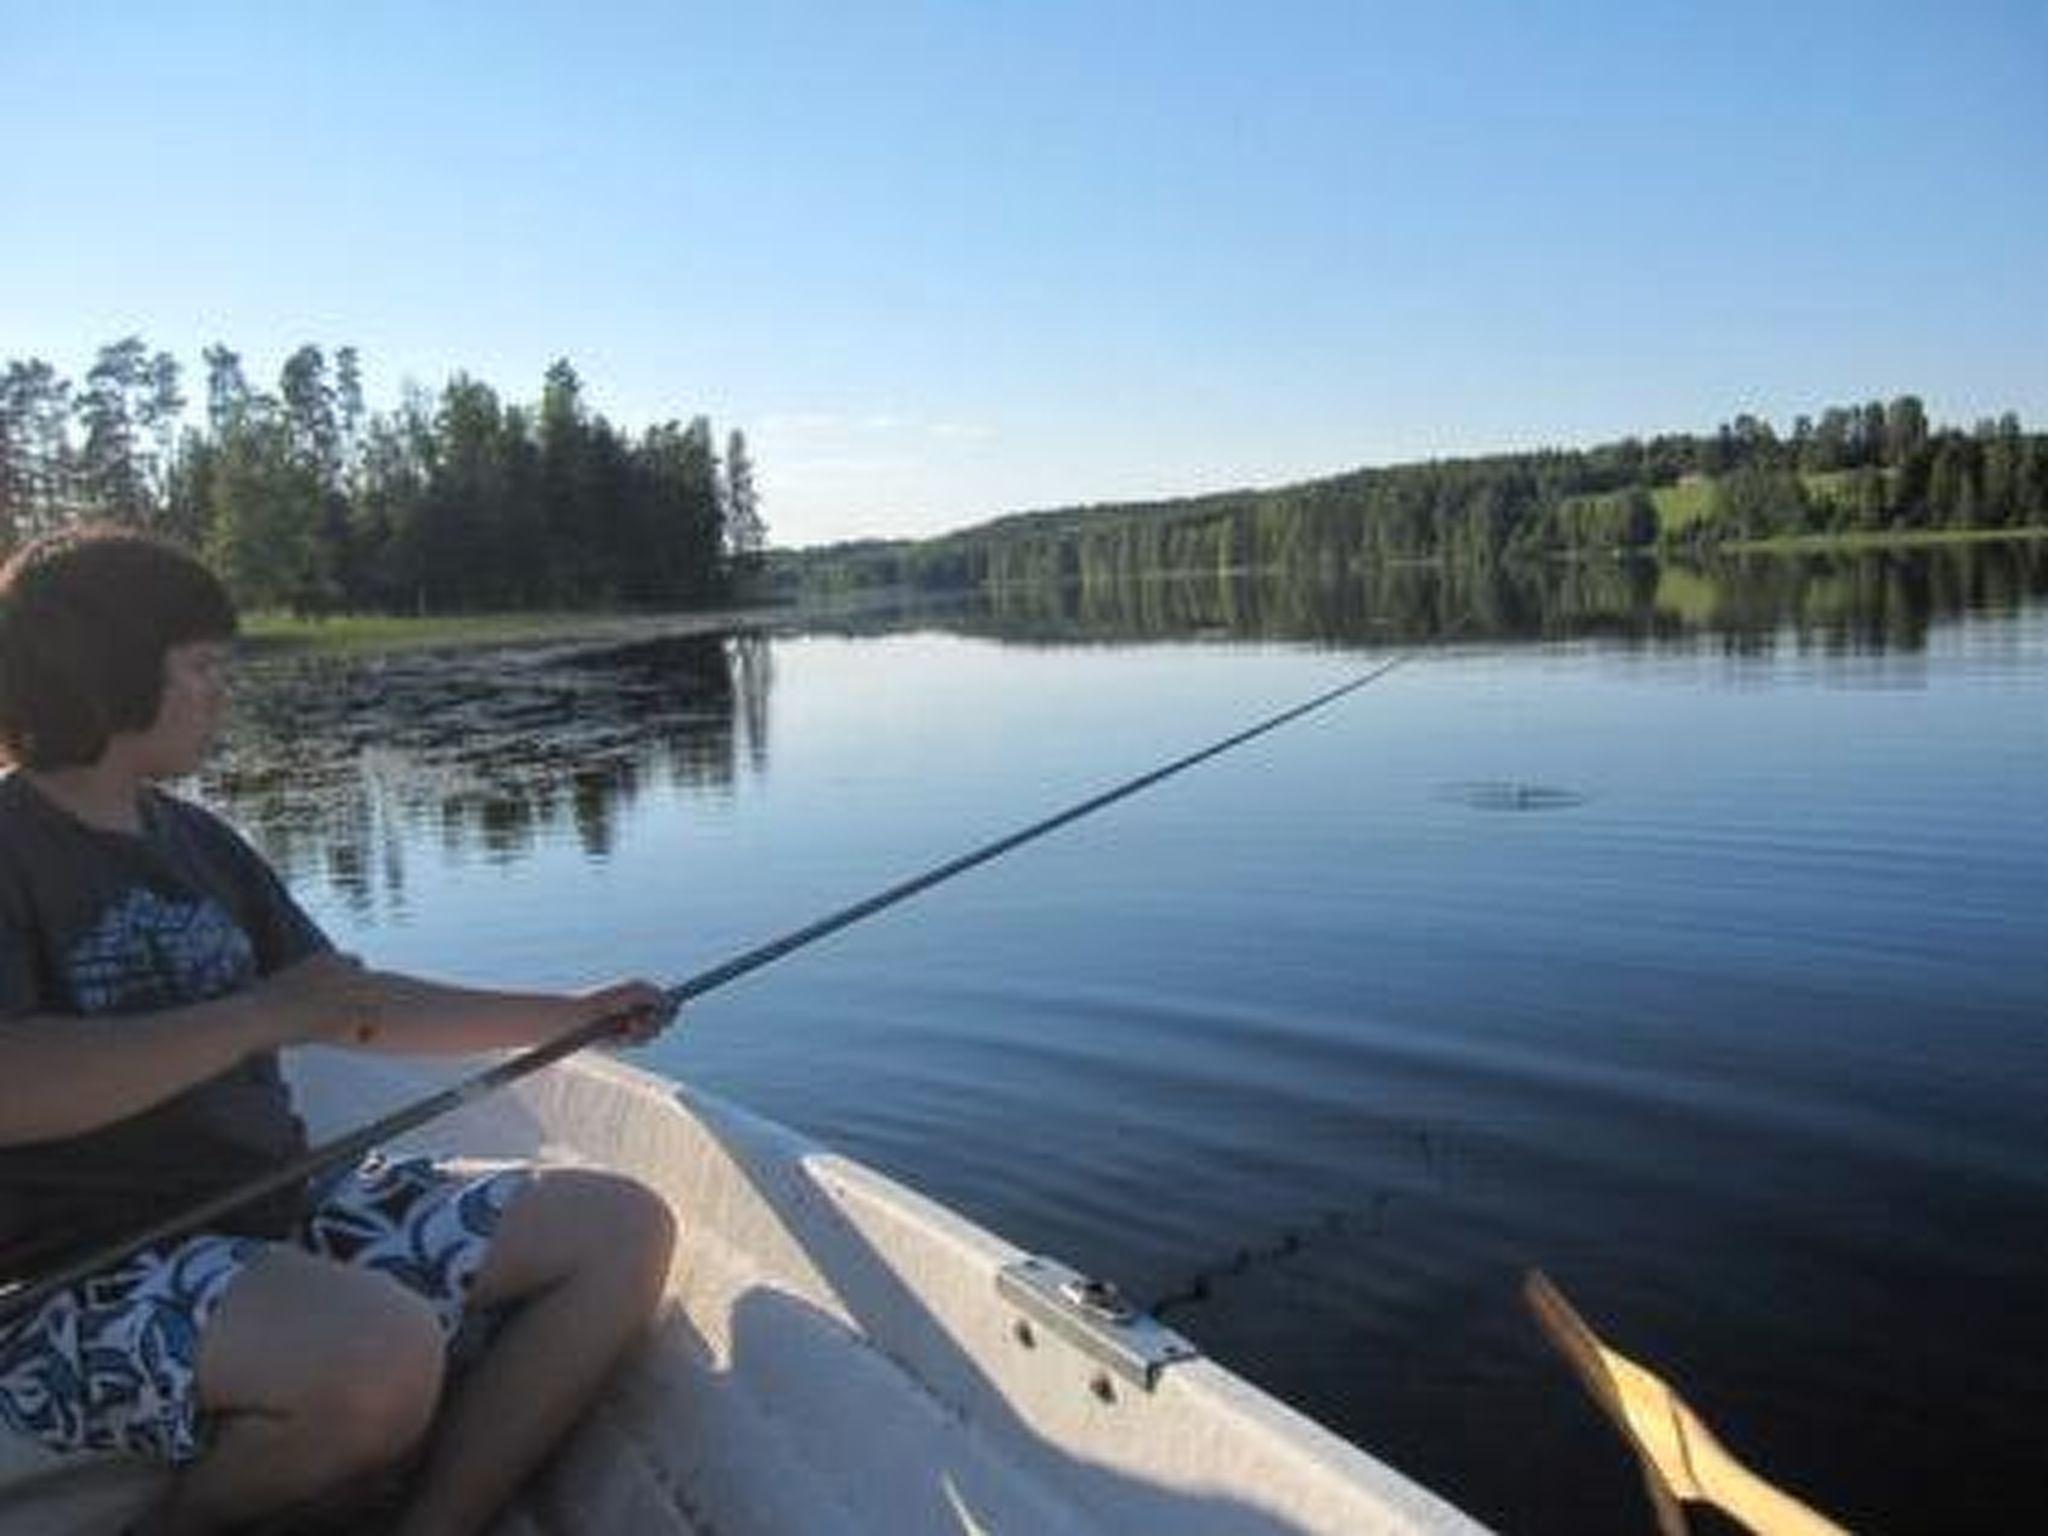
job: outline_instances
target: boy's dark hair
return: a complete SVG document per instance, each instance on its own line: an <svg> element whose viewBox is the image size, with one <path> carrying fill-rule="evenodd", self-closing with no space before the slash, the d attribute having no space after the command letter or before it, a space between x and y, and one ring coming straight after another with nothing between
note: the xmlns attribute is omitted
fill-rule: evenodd
<svg viewBox="0 0 2048 1536"><path fill-rule="evenodd" d="M218 580L197 559L175 546L124 527L92 523L40 538L19 550L0 569L0 757L36 770L89 765L101 758L113 733L146 730L155 720L161 700L164 656L174 645L231 638L238 625L232 602Z"/></svg>

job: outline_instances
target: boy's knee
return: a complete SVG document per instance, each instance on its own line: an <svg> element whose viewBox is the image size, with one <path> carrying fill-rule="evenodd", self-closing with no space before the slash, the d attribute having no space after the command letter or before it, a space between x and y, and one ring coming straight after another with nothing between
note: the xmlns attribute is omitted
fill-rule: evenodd
<svg viewBox="0 0 2048 1536"><path fill-rule="evenodd" d="M618 1278L652 1303L668 1279L668 1266L676 1248L676 1215L664 1199L637 1180L618 1174L597 1174L594 1217L605 1229L601 1249Z"/></svg>
<svg viewBox="0 0 2048 1536"><path fill-rule="evenodd" d="M311 1443L333 1461L338 1476L381 1466L406 1454L427 1434L439 1403L444 1373L444 1339L432 1311L416 1297L395 1288L389 1302L368 1317L359 1319L347 1344L336 1351L300 1408L299 1416Z"/></svg>
<svg viewBox="0 0 2048 1536"><path fill-rule="evenodd" d="M621 1176L614 1179L612 1219L616 1240L630 1268L656 1287L666 1278L677 1237L676 1219L667 1201L643 1183Z"/></svg>
<svg viewBox="0 0 2048 1536"><path fill-rule="evenodd" d="M637 1320L652 1311L666 1283L676 1239L676 1219L660 1195L635 1179L607 1171L574 1168L545 1170L509 1207L471 1294L482 1305L524 1301L566 1284L603 1294L602 1315Z"/></svg>
<svg viewBox="0 0 2048 1536"><path fill-rule="evenodd" d="M590 1170L578 1170L575 1196L592 1238L583 1251L636 1292L645 1292L650 1303L665 1283L677 1235L676 1220L666 1200L646 1185L626 1175Z"/></svg>
<svg viewBox="0 0 2048 1536"><path fill-rule="evenodd" d="M677 1234L677 1224L671 1207L665 1199L648 1186L630 1178L620 1178L618 1194L621 1221L625 1240L636 1254L655 1259L665 1267L673 1251Z"/></svg>

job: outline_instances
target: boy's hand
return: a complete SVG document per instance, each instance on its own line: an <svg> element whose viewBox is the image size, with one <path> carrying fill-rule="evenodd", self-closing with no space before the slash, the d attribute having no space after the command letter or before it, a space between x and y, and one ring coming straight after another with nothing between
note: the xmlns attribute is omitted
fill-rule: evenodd
<svg viewBox="0 0 2048 1536"><path fill-rule="evenodd" d="M679 1011L679 1005L671 1000L665 990L652 982L636 979L611 985L586 994L578 1000L586 1020L591 1021L613 1014L623 1015L612 1037L613 1043L630 1046L644 1045L658 1036L673 1023Z"/></svg>

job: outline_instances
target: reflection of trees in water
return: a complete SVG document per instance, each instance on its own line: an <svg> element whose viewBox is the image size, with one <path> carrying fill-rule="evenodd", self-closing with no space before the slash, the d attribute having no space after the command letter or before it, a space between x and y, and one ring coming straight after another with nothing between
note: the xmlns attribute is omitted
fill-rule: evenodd
<svg viewBox="0 0 2048 1536"><path fill-rule="evenodd" d="M757 774L764 773L767 766L769 727L769 697L773 683L773 653L767 641L759 636L737 639L732 646L734 692L739 706L740 735L746 749L750 769Z"/></svg>
<svg viewBox="0 0 2048 1536"><path fill-rule="evenodd" d="M1848 650L1919 650L1932 623L1971 612L2008 611L2048 596L2048 542L2008 541L1939 547L1793 555L1764 553L1664 560L1633 558L1386 565L1358 577L1316 580L1248 572L1161 576L1101 573L1070 582L996 589L976 603L923 617L947 627L1012 639L1054 642L1189 638L1211 635L1351 645L1402 643L1446 637L1524 639L1594 636L1663 643L1706 641L1736 652L1765 651L1784 643Z"/></svg>
<svg viewBox="0 0 2048 1536"><path fill-rule="evenodd" d="M230 730L203 782L204 793L250 831L290 880L323 880L360 913L404 906L406 842L424 831L438 836L449 859L517 860L543 841L572 836L591 858L611 854L620 813L651 785L716 796L730 792L742 766L757 774L766 768L770 666L766 639L693 635L646 638L620 643L258 660L247 667Z"/></svg>

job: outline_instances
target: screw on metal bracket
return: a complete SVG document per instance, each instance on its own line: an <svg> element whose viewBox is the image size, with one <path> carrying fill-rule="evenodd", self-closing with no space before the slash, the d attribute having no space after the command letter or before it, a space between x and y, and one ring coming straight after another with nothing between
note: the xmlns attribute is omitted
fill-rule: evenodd
<svg viewBox="0 0 2048 1536"><path fill-rule="evenodd" d="M1077 1277L1059 1284L1060 1294L1084 1313L1105 1321L1123 1323L1136 1316L1136 1309L1123 1296L1114 1283L1105 1279Z"/></svg>
<svg viewBox="0 0 2048 1536"><path fill-rule="evenodd" d="M1097 1397L1106 1402L1114 1401L1112 1375L1149 1392L1166 1366L1196 1357L1199 1352L1189 1341L1136 1308L1109 1282L1091 1279L1048 1259L1031 1257L1006 1266L997 1275L998 1292L1022 1313L1013 1331L1020 1343L1026 1342L1024 1330L1043 1331L1078 1349L1107 1371L1091 1385Z"/></svg>

